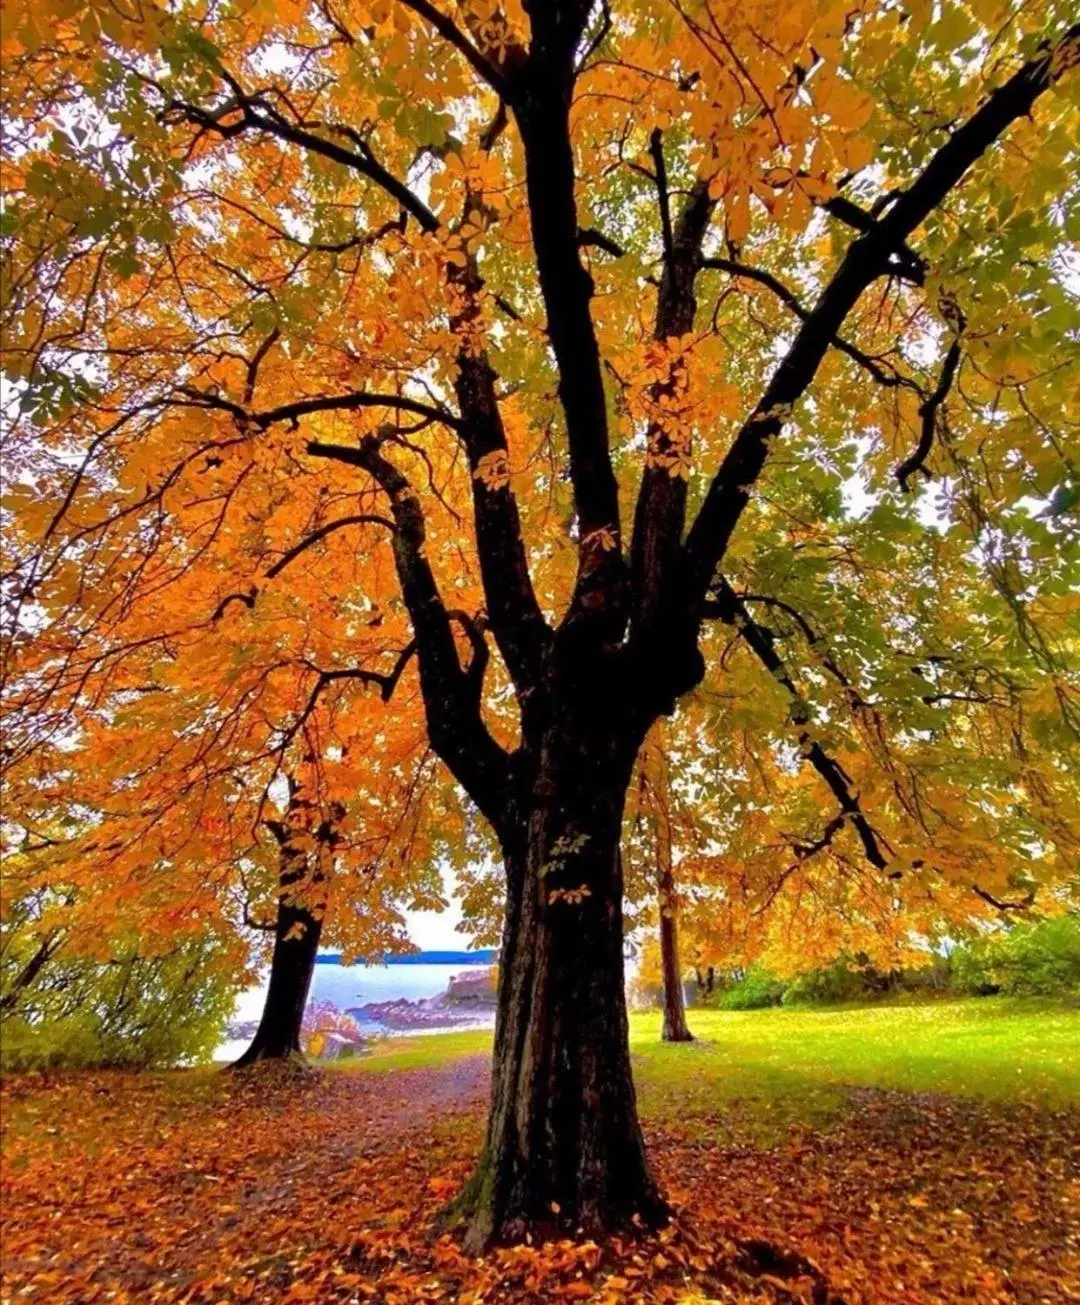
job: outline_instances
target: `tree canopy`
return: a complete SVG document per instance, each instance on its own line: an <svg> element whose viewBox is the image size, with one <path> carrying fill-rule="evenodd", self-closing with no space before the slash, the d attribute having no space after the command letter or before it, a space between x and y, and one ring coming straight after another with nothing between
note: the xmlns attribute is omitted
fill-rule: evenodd
<svg viewBox="0 0 1080 1305"><path fill-rule="evenodd" d="M618 1028L618 943L592 944L640 888L637 790L655 828L658 773L686 814L676 864L706 883L709 925L750 952L779 937L823 957L853 938L888 949L976 916L1064 902L1077 868L1078 355L1080 35L1068 0L1015 7L1006 0L643 0L639 3L390 0L78 5L49 1L9 7L4 32L4 368L9 401L4 484L8 831L33 888L69 885L49 910L91 900L88 919L142 917L164 936L274 896L266 830L299 782L315 825L334 817L339 940L355 953L393 941L399 906L436 900L436 859L498 850L507 865L504 1003L525 1018L555 975L582 1076L599 1027ZM523 1026L505 1013L494 1102L526 1090ZM552 1162L535 1198L603 1224L607 1216ZM660 770L638 751L659 718L672 715ZM495 1183L512 1207L520 1156Z"/></svg>

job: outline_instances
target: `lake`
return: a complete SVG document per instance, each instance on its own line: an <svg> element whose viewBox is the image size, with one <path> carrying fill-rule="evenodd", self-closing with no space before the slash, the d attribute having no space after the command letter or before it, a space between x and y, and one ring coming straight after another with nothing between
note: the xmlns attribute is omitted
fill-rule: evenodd
<svg viewBox="0 0 1080 1305"><path fill-rule="evenodd" d="M445 991L451 977L474 968L467 961L450 964L415 963L380 965L342 965L321 960L315 967L309 1000L329 1001L343 1010L373 1002L384 1002L404 998L412 1001L435 996ZM240 995L232 1022L257 1021L261 1016L266 990L266 981ZM236 1058L246 1047L246 1040L229 1040L215 1051L215 1060L228 1061ZM432 1032L437 1030L427 1029L414 1032Z"/></svg>

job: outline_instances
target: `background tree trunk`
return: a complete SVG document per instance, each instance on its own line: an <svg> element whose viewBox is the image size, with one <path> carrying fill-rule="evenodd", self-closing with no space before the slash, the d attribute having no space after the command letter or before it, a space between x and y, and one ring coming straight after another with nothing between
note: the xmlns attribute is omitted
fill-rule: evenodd
<svg viewBox="0 0 1080 1305"><path fill-rule="evenodd" d="M687 1025L678 940L678 900L674 877L670 800L670 784L665 755L661 753L659 760L659 783L654 794L656 805L655 819L658 881L658 899L663 997L663 1012L662 1040L672 1042L690 1042L694 1039Z"/></svg>
<svg viewBox="0 0 1080 1305"><path fill-rule="evenodd" d="M470 1221L466 1244L475 1251L494 1241L519 1241L527 1230L599 1234L640 1221L655 1224L666 1211L647 1168L630 1064L624 983L620 827L628 768L610 756L555 776L543 773L535 789L544 796L531 813L520 848L507 854L508 902L502 954L491 1103L486 1142L478 1167L456 1209Z"/></svg>
<svg viewBox="0 0 1080 1305"><path fill-rule="evenodd" d="M664 1014L663 1019L662 1040L672 1042L694 1041L687 1024L681 968L679 958L677 910L674 900L674 886L669 874L666 884L662 874L660 888L660 939L663 985Z"/></svg>
<svg viewBox="0 0 1080 1305"><path fill-rule="evenodd" d="M286 841L281 847L279 889L274 945L268 989L259 1026L249 1047L235 1063L235 1068L242 1068L262 1060L302 1058L300 1039L303 1016L312 979L322 925L321 903L310 900L323 884L324 876L317 867L309 876L308 858L302 850L290 847Z"/></svg>

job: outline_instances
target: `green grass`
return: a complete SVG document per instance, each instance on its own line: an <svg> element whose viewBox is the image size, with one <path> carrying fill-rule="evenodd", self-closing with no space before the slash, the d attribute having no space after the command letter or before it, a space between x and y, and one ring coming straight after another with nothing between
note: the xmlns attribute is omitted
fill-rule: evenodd
<svg viewBox="0 0 1080 1305"><path fill-rule="evenodd" d="M643 1114L666 1119L723 1112L726 1119L744 1119L755 1127L784 1128L791 1122L823 1122L844 1103L843 1088L866 1087L999 1099L1034 1099L1054 1105L1080 1104L1080 1010L1059 1004L1011 999L983 999L920 1005L807 1010L784 1008L754 1012L689 1011L689 1023L698 1041L674 1046L660 1042L660 1012L636 1014L631 1017L631 1045ZM474 1031L381 1041L370 1055L351 1064L364 1072L439 1066L457 1057L489 1051L491 1034Z"/></svg>
<svg viewBox="0 0 1080 1305"><path fill-rule="evenodd" d="M796 1077L824 1085L849 1085L998 1097L1035 1096L1080 1102L1080 1010L1049 1003L1003 999L986 999L919 1005L807 1010L782 1008L750 1012L690 1011L689 1023L705 1047L660 1045L660 1017L657 1011L634 1016L630 1039L644 1078L665 1081L678 1075L681 1067L700 1069L719 1081L749 1075Z"/></svg>
<svg viewBox="0 0 1080 1305"><path fill-rule="evenodd" d="M689 1023L699 1042L672 1046L660 1043L660 1013L645 1013L632 1018L631 1040L642 1113L668 1122L713 1114L719 1130L767 1143L793 1125L824 1126L847 1106L846 1088L866 1088L939 1093L1001 1101L1029 1099L1052 1105L1080 1104L1080 1011L1055 1004L1005 999L988 999L918 1005L806 1010L784 1008L750 1012L690 1011Z"/></svg>
<svg viewBox="0 0 1080 1305"><path fill-rule="evenodd" d="M463 1031L405 1037L382 1038L374 1043L369 1053L359 1058L329 1063L333 1068L345 1070L358 1069L366 1071L381 1072L395 1070L440 1067L451 1061L472 1055L490 1053L493 1035L487 1030L467 1030Z"/></svg>

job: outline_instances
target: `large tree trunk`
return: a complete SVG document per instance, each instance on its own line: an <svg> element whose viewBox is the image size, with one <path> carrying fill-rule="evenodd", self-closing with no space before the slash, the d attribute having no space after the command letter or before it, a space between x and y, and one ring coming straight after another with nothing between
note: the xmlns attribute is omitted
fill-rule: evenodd
<svg viewBox="0 0 1080 1305"><path fill-rule="evenodd" d="M486 1143L476 1172L457 1205L469 1221L467 1246L478 1250L493 1241L517 1241L528 1231L603 1233L635 1222L656 1223L665 1209L648 1171L630 1067L623 967L622 878L619 836L629 764L617 747L576 748L559 739L541 748L533 802L519 846L508 850L508 901L502 955L491 1103Z"/></svg>
<svg viewBox="0 0 1080 1305"><path fill-rule="evenodd" d="M300 1040L302 1021L314 968L322 925L322 904L319 899L324 877L318 867L309 875L308 857L302 852L283 843L281 850L279 889L274 945L268 989L259 1026L249 1047L235 1063L235 1068L243 1068L259 1061L302 1059Z"/></svg>

